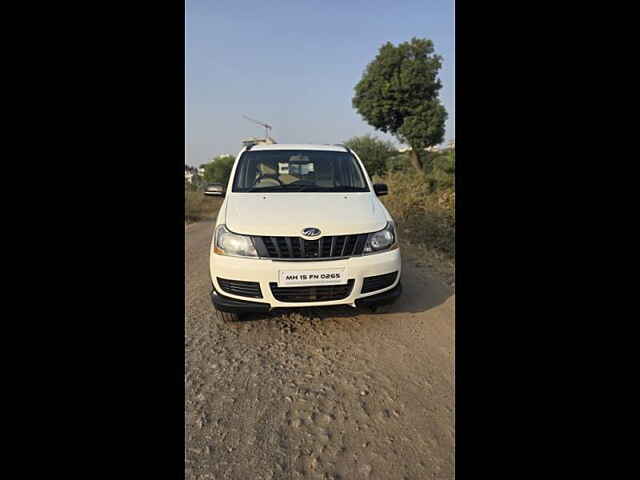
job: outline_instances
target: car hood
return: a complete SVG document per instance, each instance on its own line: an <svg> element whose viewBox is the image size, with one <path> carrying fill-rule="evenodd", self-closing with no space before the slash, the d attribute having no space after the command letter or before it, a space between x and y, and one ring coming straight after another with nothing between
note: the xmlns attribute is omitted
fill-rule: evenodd
<svg viewBox="0 0 640 480"><path fill-rule="evenodd" d="M230 231L241 234L267 236L299 236L304 228L313 227L321 229L321 236L366 233L380 230L385 227L387 220L386 212L374 195L370 193L313 193L265 193L261 194L251 193L235 193L227 197L226 216L225 222Z"/></svg>

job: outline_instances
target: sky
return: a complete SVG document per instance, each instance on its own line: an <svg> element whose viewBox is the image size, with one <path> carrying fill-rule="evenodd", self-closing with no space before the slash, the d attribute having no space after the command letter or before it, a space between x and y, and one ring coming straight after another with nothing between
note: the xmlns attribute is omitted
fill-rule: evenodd
<svg viewBox="0 0 640 480"><path fill-rule="evenodd" d="M454 0L342 0L252 1L234 0L185 0L185 163L195 166L208 162L220 154L236 154L242 147L241 140L251 136L264 136L265 129L244 119L245 115L272 125L271 136L279 143L340 143L354 136L372 134L400 145L394 137L377 131L363 120L351 105L354 89L368 63L374 59L380 47L388 41L396 45L415 37L432 39L436 53L444 58L439 77L443 85L439 95L449 115L446 125L445 141L455 138L455 59Z"/></svg>

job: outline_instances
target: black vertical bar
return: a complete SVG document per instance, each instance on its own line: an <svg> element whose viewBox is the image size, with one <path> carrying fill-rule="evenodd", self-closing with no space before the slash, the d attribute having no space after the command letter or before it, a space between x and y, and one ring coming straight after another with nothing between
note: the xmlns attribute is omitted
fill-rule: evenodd
<svg viewBox="0 0 640 480"><path fill-rule="evenodd" d="M350 255L353 255L355 252L358 242L359 236L357 235L356 234L355 238L353 247L352 247Z"/></svg>
<svg viewBox="0 0 640 480"><path fill-rule="evenodd" d="M363 252L364 244L366 241L366 235L358 235L357 238L354 248L354 254L362 254Z"/></svg>
<svg viewBox="0 0 640 480"><path fill-rule="evenodd" d="M265 247L265 248L268 253L267 257L271 257L271 252L270 254L269 246L271 241L270 237L261 237L262 242Z"/></svg>
<svg viewBox="0 0 640 480"><path fill-rule="evenodd" d="M277 237L271 237L271 239L273 243L275 246L278 256L278 258L280 258L282 257L280 249L278 245Z"/></svg>
<svg viewBox="0 0 640 480"><path fill-rule="evenodd" d="M294 257L293 252L291 241L290 237L286 236L288 237L285 237L286 243L289 251L289 255L292 259Z"/></svg>
<svg viewBox="0 0 640 480"><path fill-rule="evenodd" d="M329 256L332 257L334 256L334 251L336 236L332 236L331 239L331 243L330 252Z"/></svg>
<svg viewBox="0 0 640 480"><path fill-rule="evenodd" d="M301 258L305 258L305 251L304 246L305 242L304 239L301 239L299 238L301 250Z"/></svg>
<svg viewBox="0 0 640 480"><path fill-rule="evenodd" d="M344 256L346 247L348 242L349 236L345 236L345 237L342 249L341 254L340 256Z"/></svg>
<svg viewBox="0 0 640 480"><path fill-rule="evenodd" d="M260 257L269 257L270 255L269 256L268 250L264 241L262 237L256 236L254 237L253 238L253 242L256 249Z"/></svg>

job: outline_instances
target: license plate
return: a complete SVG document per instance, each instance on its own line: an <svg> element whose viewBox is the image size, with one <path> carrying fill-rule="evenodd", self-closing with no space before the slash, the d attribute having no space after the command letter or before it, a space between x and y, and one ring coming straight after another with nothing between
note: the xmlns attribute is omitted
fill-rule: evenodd
<svg viewBox="0 0 640 480"><path fill-rule="evenodd" d="M279 271L278 287L305 286L336 285L347 283L345 268L336 268L334 269L312 270L297 270L293 271L289 270L283 271Z"/></svg>

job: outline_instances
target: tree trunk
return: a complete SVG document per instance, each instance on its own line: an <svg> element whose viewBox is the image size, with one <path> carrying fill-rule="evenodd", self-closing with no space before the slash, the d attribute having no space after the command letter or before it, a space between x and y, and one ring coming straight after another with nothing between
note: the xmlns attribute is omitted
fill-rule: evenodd
<svg viewBox="0 0 640 480"><path fill-rule="evenodd" d="M412 164L419 172L423 172L423 165L422 160L415 149L412 148L409 153L409 157Z"/></svg>

